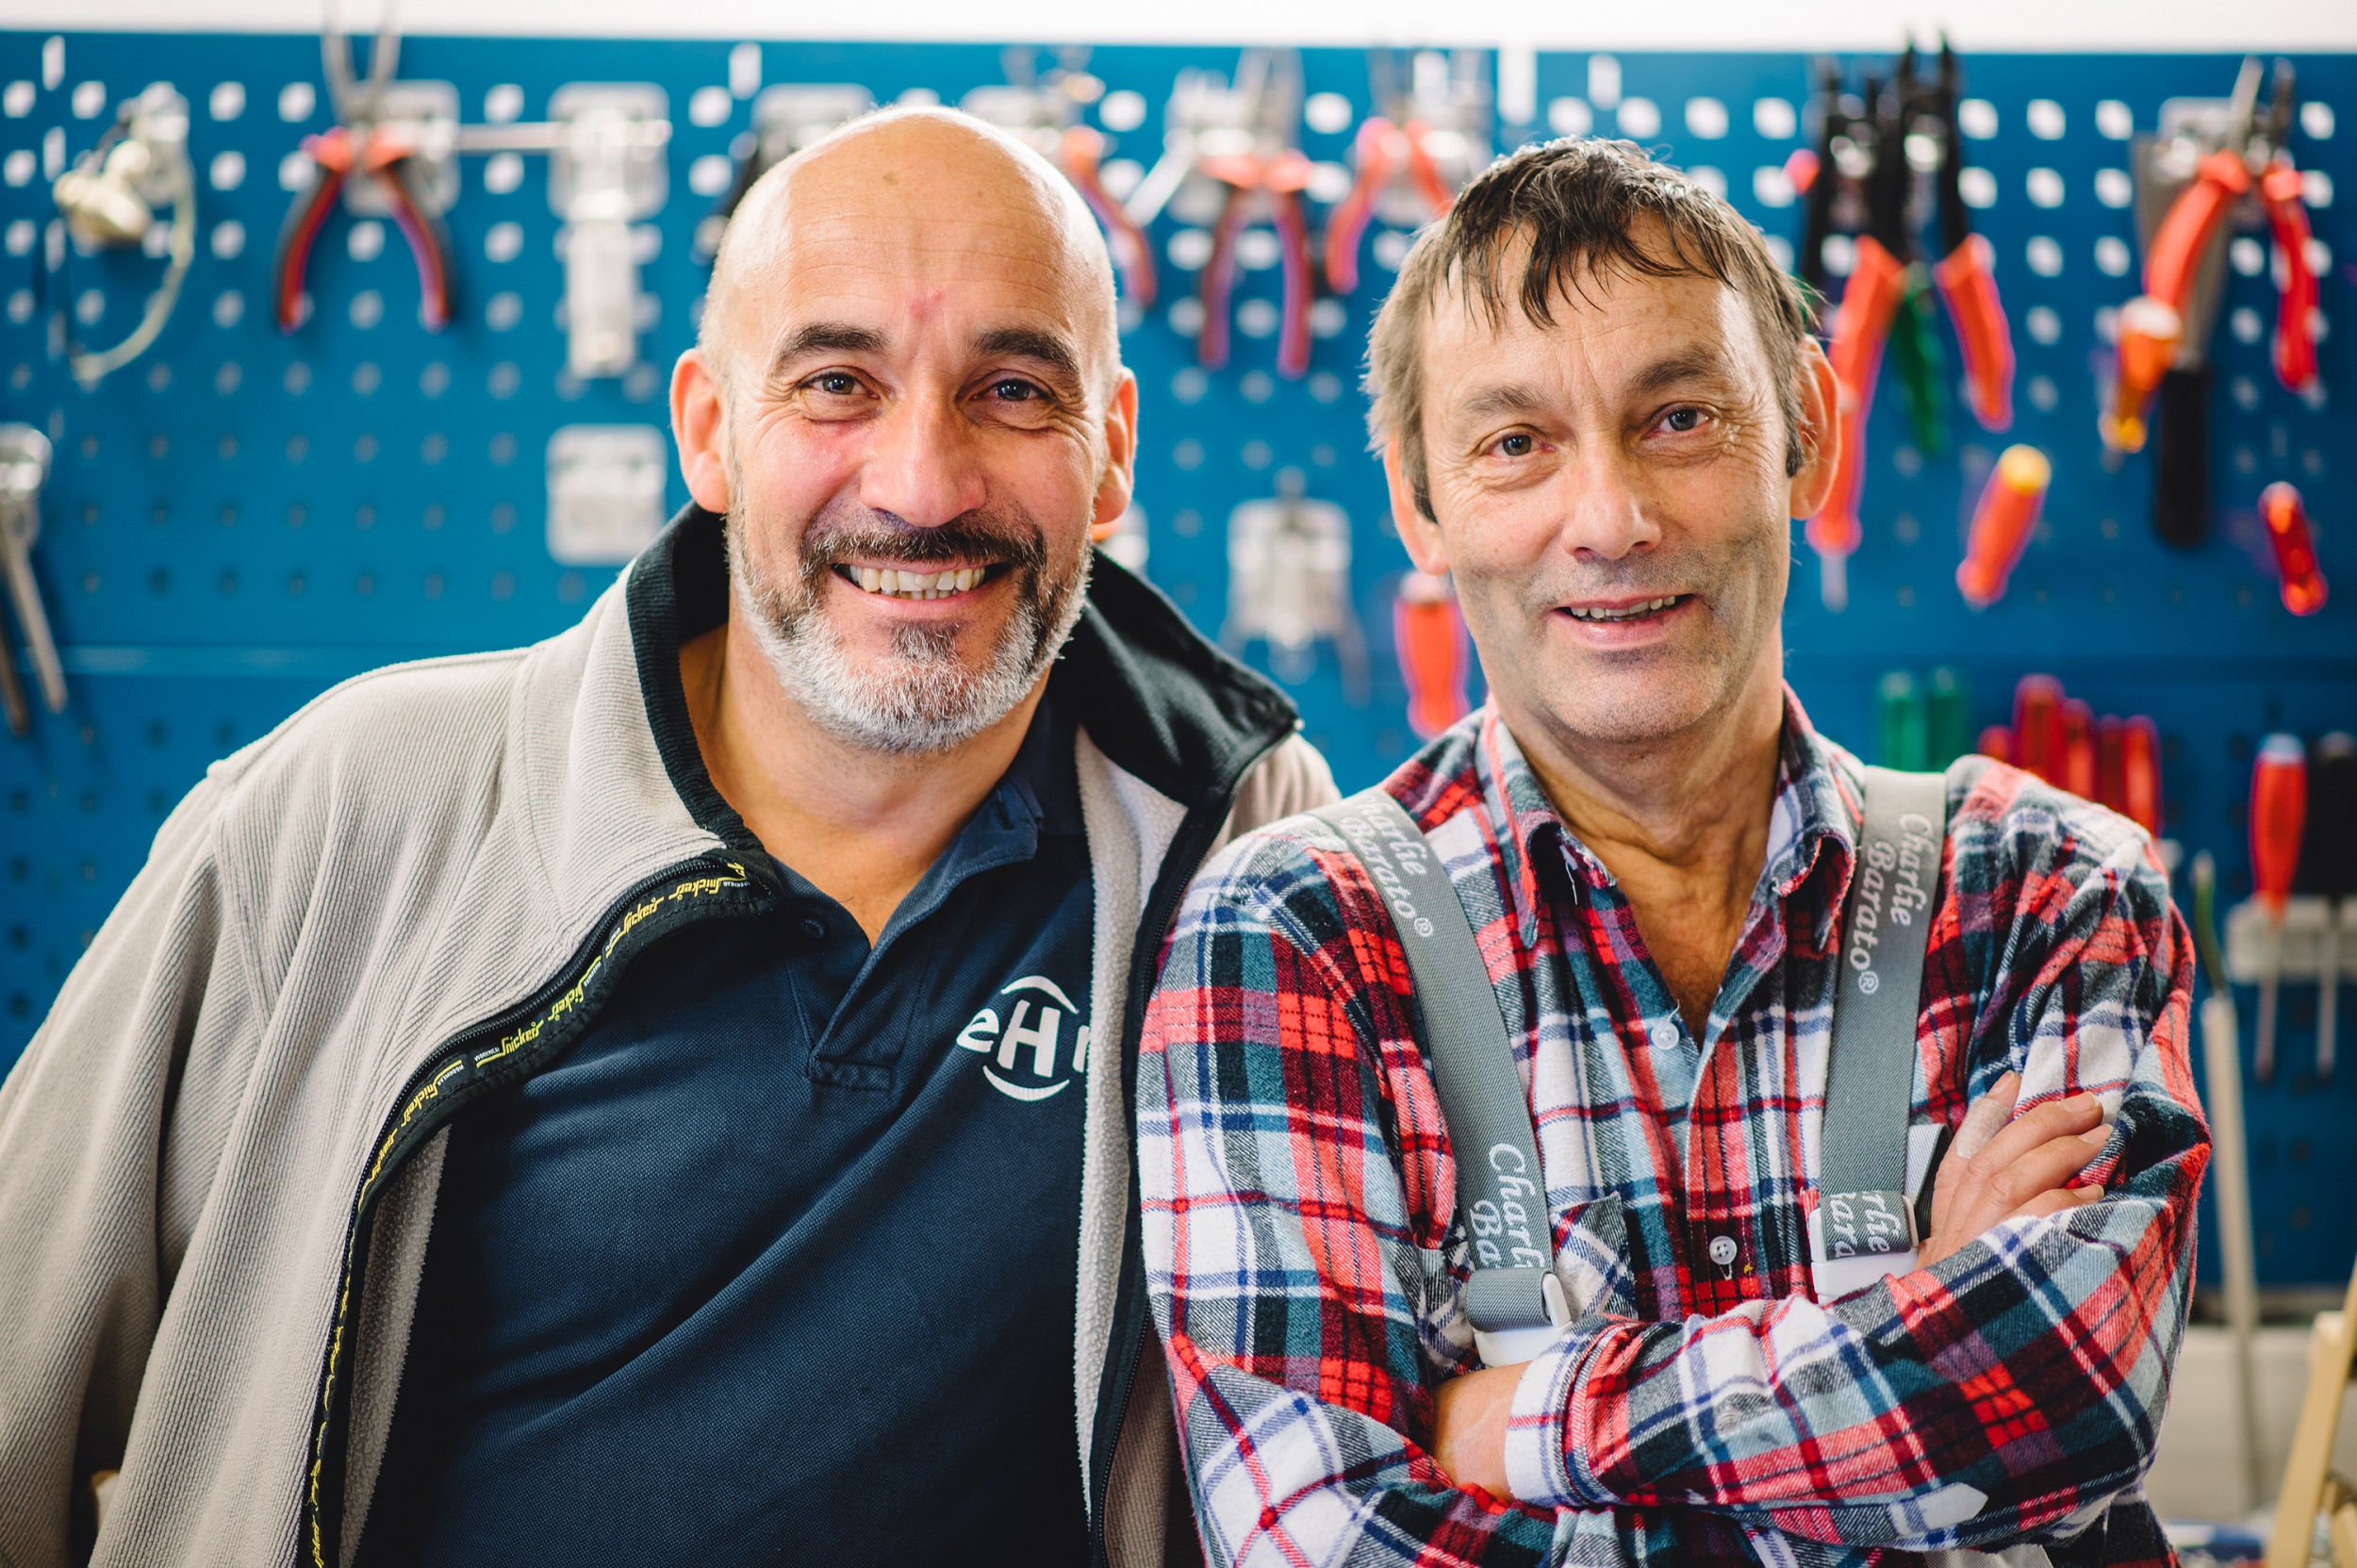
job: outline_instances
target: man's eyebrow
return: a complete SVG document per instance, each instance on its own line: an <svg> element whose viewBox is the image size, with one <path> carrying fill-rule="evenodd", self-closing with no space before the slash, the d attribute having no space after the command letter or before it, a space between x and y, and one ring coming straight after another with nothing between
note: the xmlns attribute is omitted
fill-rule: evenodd
<svg viewBox="0 0 2357 1568"><path fill-rule="evenodd" d="M1640 395L1653 393L1680 383L1701 380L1724 382L1731 380L1728 363L1724 355L1707 349L1690 349L1671 354L1644 368L1629 383L1629 392Z"/></svg>
<svg viewBox="0 0 2357 1568"><path fill-rule="evenodd" d="M880 353L889 345L885 335L876 330L843 322L821 322L805 324L782 340L772 357L773 371L810 355L824 353Z"/></svg>
<svg viewBox="0 0 2357 1568"><path fill-rule="evenodd" d="M1001 327L981 333L974 341L974 351L982 357L1003 356L1028 358L1045 364L1069 381L1078 383L1081 375L1078 353L1070 342L1054 332L1024 327Z"/></svg>
<svg viewBox="0 0 2357 1568"><path fill-rule="evenodd" d="M1501 414L1534 412L1545 406L1547 399L1538 388L1525 384L1504 383L1478 387L1456 405L1456 412L1459 417L1480 419Z"/></svg>

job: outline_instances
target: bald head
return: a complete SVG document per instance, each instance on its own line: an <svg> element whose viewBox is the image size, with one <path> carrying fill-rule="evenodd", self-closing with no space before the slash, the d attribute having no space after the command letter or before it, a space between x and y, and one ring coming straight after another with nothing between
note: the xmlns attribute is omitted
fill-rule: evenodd
<svg viewBox="0 0 2357 1568"><path fill-rule="evenodd" d="M891 108L855 121L774 166L749 190L733 216L716 259L699 339L709 363L730 382L777 353L793 318L798 282L840 286L844 269L872 261L878 284L896 283L919 311L937 289L981 272L1017 271L1027 279L1034 309L1059 320L1079 377L1094 390L1107 390L1121 374L1113 271L1103 237L1080 192L1042 156L997 128L953 109Z"/></svg>

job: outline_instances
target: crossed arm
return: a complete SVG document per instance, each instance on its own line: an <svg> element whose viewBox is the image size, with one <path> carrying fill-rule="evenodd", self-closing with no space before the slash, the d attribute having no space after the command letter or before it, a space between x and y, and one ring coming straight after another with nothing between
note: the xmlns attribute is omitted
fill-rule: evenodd
<svg viewBox="0 0 2357 1568"><path fill-rule="evenodd" d="M2015 1117L2020 1075L2008 1071L1966 1113L1936 1177L1931 1232L1918 1250L1918 1267L1929 1268L2007 1221L2055 1216L2103 1198L2103 1185L2082 1173L2100 1157L2111 1135L2099 1096L2088 1094L2045 1102ZM1432 1452L1437 1462L1459 1486L1477 1487L1500 1498L1513 1495L1506 1472L1506 1440L1511 1405L1525 1364L1475 1368L1443 1383L1436 1390Z"/></svg>
<svg viewBox="0 0 2357 1568"><path fill-rule="evenodd" d="M1189 898L1142 1039L1139 1096L1146 1267L1167 1349L1199 1517L1216 1561L1520 1562L1583 1553L1576 1538L1610 1538L1606 1557L1692 1556L1696 1532L1930 1550L2079 1528L2148 1463L2185 1303L2194 1189L2207 1153L2185 1065L2183 929L2146 884L2123 916L2121 878L2058 916L2048 951L2014 955L2036 976L1997 998L1959 1074L1990 1122L2007 1121L2006 1071L2036 1086L2031 1105L1977 1150L1953 1155L1936 1193L1933 1257L1914 1273L1830 1304L1795 1296L1670 1323L1592 1312L1536 1362L1477 1374L1461 1312L1462 1257L1445 1256L1446 1138L1418 1047L1368 1005L1370 944L1300 901L1303 882L1228 860ZM2102 1191L2067 1190L2090 1151L2082 1085L2099 1091L2108 1126L2088 1174Z"/></svg>

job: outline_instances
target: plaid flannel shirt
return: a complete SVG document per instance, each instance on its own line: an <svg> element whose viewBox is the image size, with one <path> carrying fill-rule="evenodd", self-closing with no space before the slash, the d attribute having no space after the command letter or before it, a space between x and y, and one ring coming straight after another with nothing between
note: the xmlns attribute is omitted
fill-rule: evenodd
<svg viewBox="0 0 2357 1568"><path fill-rule="evenodd" d="M1765 867L1702 1040L1689 1033L1609 872L1566 828L1492 710L1436 739L1385 784L1424 826L1470 915L1530 1094L1560 1275L1577 1321L1520 1376L1506 1438L1512 1501L1454 1488L1427 1453L1438 1384L1477 1363L1460 1300L1470 1266L1450 1151L1398 942L1361 866L1325 822L1299 817L1238 840L1203 870L1177 920L1142 1035L1137 1094L1144 1255L1200 1523L1213 1563L1893 1562L1914 1553L2042 1542L2056 1564L2167 1562L2170 1554L2141 1492L2188 1299L2197 1186L2209 1147L2187 1065L2190 942L2147 838L2125 819L1977 757L1949 769L1950 826L1929 940L1909 1144L1913 1192L1970 1102L2009 1068L2021 1074L2020 1109L2092 1090L2114 1130L2095 1166L2106 1197L2057 1218L2007 1222L1933 1266L1827 1302L1813 1294L1805 1216L1815 1201L1835 965L1864 777L1854 757L1817 736L1789 694Z"/></svg>

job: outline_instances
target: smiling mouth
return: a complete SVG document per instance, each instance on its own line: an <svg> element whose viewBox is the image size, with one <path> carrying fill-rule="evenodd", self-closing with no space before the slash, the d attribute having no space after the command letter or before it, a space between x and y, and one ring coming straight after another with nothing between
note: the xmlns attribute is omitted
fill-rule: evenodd
<svg viewBox="0 0 2357 1568"><path fill-rule="evenodd" d="M1003 566L918 569L840 565L833 569L837 575L868 594L912 601L929 601L951 597L974 588L1004 569Z"/></svg>
<svg viewBox="0 0 2357 1568"><path fill-rule="evenodd" d="M1616 608L1566 606L1564 612L1578 620L1596 623L1612 623L1635 620L1661 613L1679 604L1688 595L1672 595Z"/></svg>

